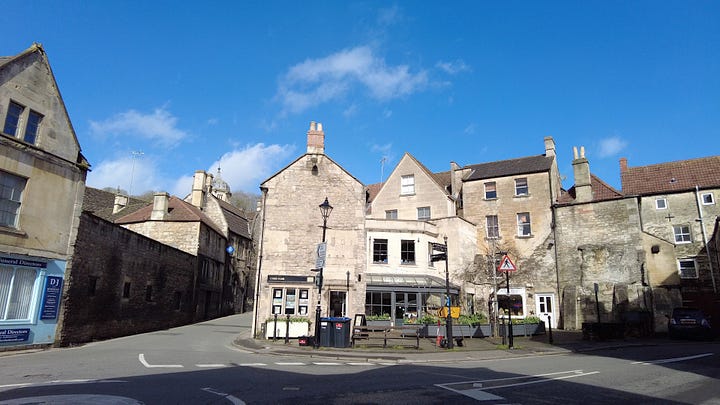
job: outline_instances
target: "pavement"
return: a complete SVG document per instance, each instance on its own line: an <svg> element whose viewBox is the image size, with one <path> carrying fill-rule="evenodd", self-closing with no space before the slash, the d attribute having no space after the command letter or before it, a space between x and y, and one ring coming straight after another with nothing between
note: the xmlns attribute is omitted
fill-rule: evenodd
<svg viewBox="0 0 720 405"><path fill-rule="evenodd" d="M461 346L456 345L451 349L437 347L436 338L420 338L419 348L365 346L361 343L356 346L347 348L300 346L297 339L290 339L286 343L284 338L272 339L252 339L248 331L240 334L234 342L235 347L254 353L295 356L303 356L328 359L343 359L351 361L387 361L400 363L439 362L493 359L539 355L563 354L635 346L651 346L669 343L668 339L661 337L629 338L599 341L583 339L582 331L554 330L550 333L532 336L514 336L512 349L501 337L464 338Z"/></svg>

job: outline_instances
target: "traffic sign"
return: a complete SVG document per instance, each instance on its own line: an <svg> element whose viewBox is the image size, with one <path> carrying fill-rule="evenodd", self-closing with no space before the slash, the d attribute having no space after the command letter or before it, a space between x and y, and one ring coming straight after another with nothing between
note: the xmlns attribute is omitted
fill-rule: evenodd
<svg viewBox="0 0 720 405"><path fill-rule="evenodd" d="M326 242L322 242L317 245L317 255L315 268L318 269L324 268L325 266L326 252L327 244Z"/></svg>
<svg viewBox="0 0 720 405"><path fill-rule="evenodd" d="M502 272L512 272L517 271L517 269L513 262L511 260L508 255L504 255L497 269Z"/></svg>
<svg viewBox="0 0 720 405"><path fill-rule="evenodd" d="M441 253L439 254L431 254L431 262L444 261L448 260L447 259L447 253Z"/></svg>
<svg viewBox="0 0 720 405"><path fill-rule="evenodd" d="M443 244L437 243L431 243L432 249L434 251L443 252L447 252L447 246Z"/></svg>

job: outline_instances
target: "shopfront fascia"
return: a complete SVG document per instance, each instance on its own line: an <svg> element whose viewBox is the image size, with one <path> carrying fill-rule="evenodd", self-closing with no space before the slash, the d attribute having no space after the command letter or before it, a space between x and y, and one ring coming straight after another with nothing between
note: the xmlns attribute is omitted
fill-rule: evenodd
<svg viewBox="0 0 720 405"><path fill-rule="evenodd" d="M405 275L367 274L365 309L366 316L388 316L395 326L400 325L408 320L428 314L436 315L441 308L446 305L446 285L445 280L439 277L424 275ZM457 305L460 290L458 286L450 284L450 295L452 306Z"/></svg>

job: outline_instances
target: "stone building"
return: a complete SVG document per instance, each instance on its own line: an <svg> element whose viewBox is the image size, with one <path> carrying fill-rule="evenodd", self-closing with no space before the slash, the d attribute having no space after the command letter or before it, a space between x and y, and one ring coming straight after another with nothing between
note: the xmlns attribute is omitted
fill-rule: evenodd
<svg viewBox="0 0 720 405"><path fill-rule="evenodd" d="M545 154L508 160L477 164L460 167L453 162L452 167L451 193L457 196L459 216L476 225L477 241L475 267L466 272L465 280L475 286L478 311L493 314L497 311L518 318L536 315L546 320L549 316L554 327L557 323L557 299L558 295L552 247L552 206L561 193L561 182L557 166L554 139L548 136L544 140ZM506 253L518 270L507 276L496 271L499 259ZM509 293L507 283L508 277L510 282Z"/></svg>
<svg viewBox="0 0 720 405"><path fill-rule="evenodd" d="M34 44L29 48L16 56L0 57L0 120L2 124L0 138L0 348L54 343L60 312L59 308L67 275L71 272L70 259L79 224L85 180L89 165L83 155L45 52L41 45Z"/></svg>
<svg viewBox="0 0 720 405"><path fill-rule="evenodd" d="M659 287L673 297L680 295L682 301L655 300L667 305L663 308L657 308L656 316L665 316L673 306L681 305L699 307L720 317L720 296L718 292L720 277L717 251L711 241L720 209L717 199L720 195L720 156L702 158L633 167L628 166L627 159L620 159L620 171L623 195L634 198L638 207L641 229L648 239L643 248L648 258L647 269L650 284L654 287ZM656 291L656 296L662 296Z"/></svg>
<svg viewBox="0 0 720 405"><path fill-rule="evenodd" d="M257 283L253 334L258 335L267 319L276 314L280 316L304 317L314 324L316 305L320 306L322 316L363 313L365 301L365 260L367 247L364 219L365 205L365 187L325 153L325 134L320 123L312 122L307 133L307 152L261 184L262 197L259 215L260 227L258 254ZM322 290L318 292L316 285L320 272L316 270L318 247L324 236L326 241L326 257L322 273ZM327 222L327 229L323 229L323 220L319 208L325 197L333 208Z"/></svg>
<svg viewBox="0 0 720 405"><path fill-rule="evenodd" d="M207 192L204 187L193 191L193 204L165 193L155 193L153 204L119 218L114 223L166 245L171 246L197 257L196 268L193 279L192 297L187 298L192 302L195 320L214 318L224 313L222 308L225 279L225 266L227 242L224 231L199 208L195 205L207 200Z"/></svg>
<svg viewBox="0 0 720 405"><path fill-rule="evenodd" d="M450 194L449 173L434 174L407 152L384 183L368 187L369 210L365 220L368 241L365 310L366 315L389 315L395 325L428 313L437 314L439 309L445 305L445 297L449 290L453 306L462 306L468 311L473 311L475 288L466 289L461 280L465 271L474 265L475 250L477 246L475 225L457 216L455 199ZM444 244L446 237L447 246L448 267L444 261L432 262L433 244ZM448 288L446 276L452 281Z"/></svg>
<svg viewBox="0 0 720 405"><path fill-rule="evenodd" d="M87 188L72 260L72 271L67 279L57 343L61 345L69 345L169 328L189 323L194 320L193 296L197 257L114 224L112 220L148 205L145 201L138 200L92 188Z"/></svg>
<svg viewBox="0 0 720 405"><path fill-rule="evenodd" d="M227 314L244 312L252 308L254 281L254 271L250 254L252 249L252 238L250 230L250 222L243 211L228 202L232 194L230 187L221 177L220 167L215 176L203 171L195 171L192 193L184 200L198 208L213 221L222 232L227 242L225 249L226 257L224 261L224 273L222 313Z"/></svg>

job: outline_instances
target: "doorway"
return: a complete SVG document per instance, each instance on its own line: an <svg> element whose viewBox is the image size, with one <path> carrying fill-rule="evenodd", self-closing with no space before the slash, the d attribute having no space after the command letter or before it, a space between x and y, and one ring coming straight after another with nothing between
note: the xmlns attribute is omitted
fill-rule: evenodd
<svg viewBox="0 0 720 405"><path fill-rule="evenodd" d="M347 295L345 291L330 291L330 300L329 317L342 317L347 316L346 301Z"/></svg>
<svg viewBox="0 0 720 405"><path fill-rule="evenodd" d="M542 320L546 322L550 319L549 323L552 328L556 328L556 319L554 313L554 294L536 294L536 312L538 317Z"/></svg>

